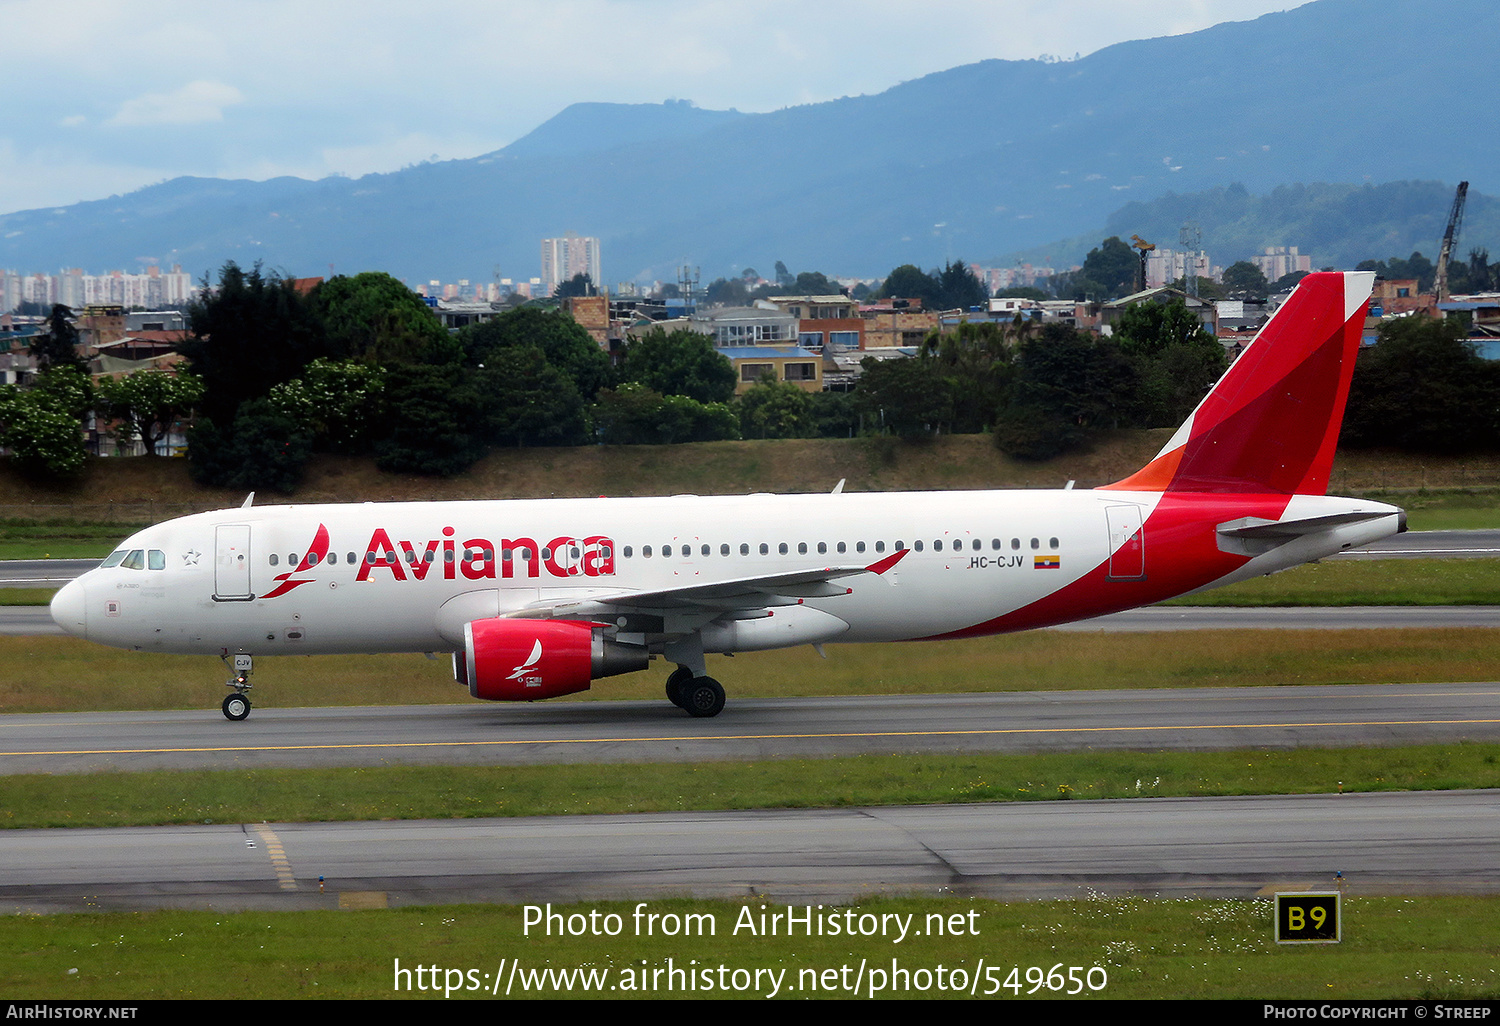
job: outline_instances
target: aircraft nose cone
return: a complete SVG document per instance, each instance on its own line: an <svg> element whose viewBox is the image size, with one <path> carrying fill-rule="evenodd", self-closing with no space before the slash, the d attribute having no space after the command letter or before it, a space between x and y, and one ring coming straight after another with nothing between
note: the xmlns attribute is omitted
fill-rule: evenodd
<svg viewBox="0 0 1500 1026"><path fill-rule="evenodd" d="M50 614L57 625L69 634L82 638L87 638L86 610L87 606L85 586L81 582L76 580L70 582L57 592L50 604Z"/></svg>

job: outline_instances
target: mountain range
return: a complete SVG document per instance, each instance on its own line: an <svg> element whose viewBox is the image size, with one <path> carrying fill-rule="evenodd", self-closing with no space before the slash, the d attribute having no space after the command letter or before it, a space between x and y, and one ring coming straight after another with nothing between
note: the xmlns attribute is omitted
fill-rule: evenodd
<svg viewBox="0 0 1500 1026"><path fill-rule="evenodd" d="M196 276L231 260L264 263L296 275L384 270L410 281L529 277L539 273L539 240L569 231L601 238L605 282L674 279L680 265L700 266L704 280L783 260L791 269L876 277L903 263L1076 260L1087 233L1170 233L1157 244L1175 246L1178 211L1167 197L1266 194L1295 183L1372 187L1409 180L1430 183L1432 217L1376 239L1393 255L1440 234L1455 181L1471 180L1471 196L1500 188L1500 142L1489 129L1500 54L1481 40L1500 37L1500 6L1489 0L1318 0L1293 10L1185 35L1122 43L1069 62L987 60L926 76L882 92L756 114L699 109L691 104L575 104L501 151L356 178L241 180L177 178L118 197L0 216L0 266L25 271L78 265L94 270L180 263ZM1301 245L1319 264L1345 261L1345 252L1239 209L1233 232L1213 258L1226 263L1268 245ZM1206 247L1219 227L1201 218Z"/></svg>

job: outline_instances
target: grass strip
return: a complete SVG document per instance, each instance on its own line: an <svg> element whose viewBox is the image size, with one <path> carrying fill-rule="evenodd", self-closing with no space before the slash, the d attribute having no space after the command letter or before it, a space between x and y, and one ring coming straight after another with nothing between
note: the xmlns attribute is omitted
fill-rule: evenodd
<svg viewBox="0 0 1500 1026"><path fill-rule="evenodd" d="M1101 690L1357 683L1493 681L1500 662L1500 628L1431 628L1379 630L1212 630L1159 633L1035 632L946 642L826 646L826 661L805 648L709 658L708 672L723 682L731 698L1063 690ZM227 673L217 658L124 652L63 636L0 637L0 712L198 709L216 715ZM339 656L257 658L253 697L258 708L363 705L473 703L466 689L453 682L450 659L409 655ZM557 701L638 699L663 702L667 665L658 661L652 669L599 681L591 691Z"/></svg>
<svg viewBox="0 0 1500 1026"><path fill-rule="evenodd" d="M1500 559L1432 559L1338 560L1306 564L1282 572L1162 603L1166 605L1209 606L1355 606L1500 605Z"/></svg>
<svg viewBox="0 0 1500 1026"><path fill-rule="evenodd" d="M1391 748L1296 749L1292 751L1043 753L1039 754L901 755L725 762L631 764L624 772L602 772L596 764L507 767L439 766L7 775L0 826L12 828L95 827L242 822L298 822L801 808L1114 798L1290 794L1369 791L1500 788L1500 744L1462 743Z"/></svg>
<svg viewBox="0 0 1500 1026"><path fill-rule="evenodd" d="M1098 987L1066 1000L1203 998L1264 1000L1493 999L1500 995L1500 897L1344 897L1342 944L1286 947L1275 944L1270 899L1171 900L1092 895L1071 900L1005 903L965 896L871 897L848 907L854 922L898 924L906 916L914 932L896 944L892 936L762 935L744 924L790 907L765 898L553 904L550 912L618 925L617 936L543 936L540 926L525 927L526 906L428 906L352 913L333 908L340 896L328 893L328 911L236 913L189 911L11 917L0 935L0 990L32 1000L299 998L480 998L507 997L710 998L786 998L945 997L1062 997L1047 988L1047 973L1060 965L1056 986L1066 991L1070 966ZM842 908L795 905L795 913L851 921ZM533 990L517 985L546 973ZM678 923L678 936L663 935L668 923Z"/></svg>
<svg viewBox="0 0 1500 1026"><path fill-rule="evenodd" d="M48 606L58 589L50 588L11 587L9 588L0 588L0 606Z"/></svg>

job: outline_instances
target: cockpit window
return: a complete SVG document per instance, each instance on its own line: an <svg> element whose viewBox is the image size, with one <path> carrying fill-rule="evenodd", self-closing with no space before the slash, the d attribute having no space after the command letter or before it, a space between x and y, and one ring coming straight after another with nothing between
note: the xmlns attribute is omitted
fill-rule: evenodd
<svg viewBox="0 0 1500 1026"><path fill-rule="evenodd" d="M161 550L157 550L153 549L148 551L148 568L152 570L164 570L166 567L166 560L165 553Z"/></svg>
<svg viewBox="0 0 1500 1026"><path fill-rule="evenodd" d="M127 554L126 550L121 549L113 552L100 564L101 568L108 568L116 566L120 564Z"/></svg>
<svg viewBox="0 0 1500 1026"><path fill-rule="evenodd" d="M134 569L145 569L145 554L144 550L130 550L121 563L121 568Z"/></svg>

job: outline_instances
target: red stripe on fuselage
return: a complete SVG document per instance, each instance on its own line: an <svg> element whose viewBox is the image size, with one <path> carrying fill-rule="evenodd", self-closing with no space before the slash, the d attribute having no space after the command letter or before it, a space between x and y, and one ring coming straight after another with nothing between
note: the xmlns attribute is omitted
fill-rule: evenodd
<svg viewBox="0 0 1500 1026"><path fill-rule="evenodd" d="M921 640L941 640L1004 633L1056 625L1150 604L1199 588L1242 567L1250 557L1219 551L1216 533L1217 524L1249 516L1279 520L1291 500L1291 495L1253 494L1191 494L1171 492L1165 493L1143 526L1146 575L1141 580L1111 580L1108 560L1057 591L1009 613L975 625Z"/></svg>

